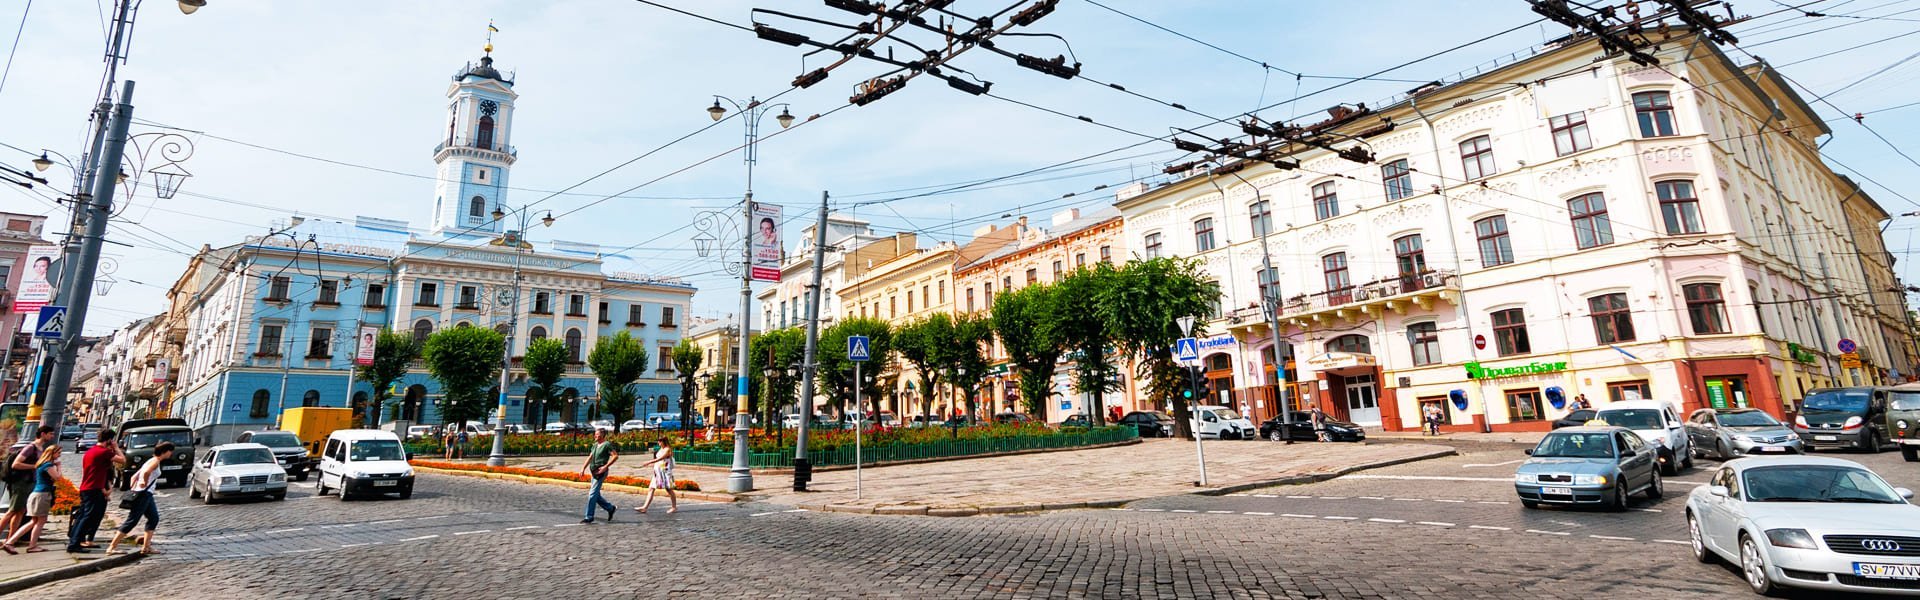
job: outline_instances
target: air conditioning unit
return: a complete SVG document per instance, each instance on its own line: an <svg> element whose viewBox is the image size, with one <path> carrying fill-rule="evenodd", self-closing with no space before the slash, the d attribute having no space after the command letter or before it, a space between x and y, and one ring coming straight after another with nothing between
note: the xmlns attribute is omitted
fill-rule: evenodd
<svg viewBox="0 0 1920 600"><path fill-rule="evenodd" d="M1424 288L1433 288L1442 287L1446 284L1447 274L1438 272L1429 272L1421 276L1421 280Z"/></svg>
<svg viewBox="0 0 1920 600"><path fill-rule="evenodd" d="M1351 291L1352 299L1355 301L1361 301L1371 299L1374 295L1374 291L1370 288L1359 288Z"/></svg>

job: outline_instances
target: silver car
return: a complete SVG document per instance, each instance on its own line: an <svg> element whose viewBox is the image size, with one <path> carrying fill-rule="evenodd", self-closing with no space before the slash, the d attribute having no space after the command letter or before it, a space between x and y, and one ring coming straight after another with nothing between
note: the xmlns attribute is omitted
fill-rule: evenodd
<svg viewBox="0 0 1920 600"><path fill-rule="evenodd" d="M1611 510L1627 510L1631 494L1644 494L1649 500L1661 497L1664 491L1654 449L1631 430L1619 427L1582 427L1557 429L1546 435L1536 447L1526 451L1530 457L1517 468L1514 478L1515 491L1524 507L1531 509L1543 504L1574 505L1598 505Z"/></svg>
<svg viewBox="0 0 1920 600"><path fill-rule="evenodd" d="M1825 457L1795 456L1791 457L1751 457L1729 461L1716 470L1707 485L1696 488L1687 499L1686 515L1694 558L1704 563L1722 559L1737 562L1748 585L1758 594L1772 594L1782 587L1799 587L1838 591L1920 595L1920 508L1909 503L1913 491L1895 487L1856 462Z"/></svg>
<svg viewBox="0 0 1920 600"><path fill-rule="evenodd" d="M256 443L234 443L217 446L204 454L194 466L189 481L189 498L202 499L209 504L217 500L248 496L264 496L283 501L287 493L287 474L269 447Z"/></svg>
<svg viewBox="0 0 1920 600"><path fill-rule="evenodd" d="M1703 408L1690 414L1685 426L1695 453L1702 456L1710 455L1723 461L1751 454L1779 453L1788 454L1804 453L1803 440L1787 425L1774 419L1770 414L1755 408L1725 409Z"/></svg>

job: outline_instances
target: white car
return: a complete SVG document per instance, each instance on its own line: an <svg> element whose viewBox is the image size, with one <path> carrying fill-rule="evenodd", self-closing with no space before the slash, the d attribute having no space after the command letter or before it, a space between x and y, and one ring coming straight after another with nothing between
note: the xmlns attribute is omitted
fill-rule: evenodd
<svg viewBox="0 0 1920 600"><path fill-rule="evenodd" d="M287 491L287 473L280 465L269 447L255 443L234 443L214 447L195 463L188 482L190 498L203 499L208 504L221 499L249 496L265 496L284 501Z"/></svg>
<svg viewBox="0 0 1920 600"><path fill-rule="evenodd" d="M547 433L556 434L563 433L573 427L572 424L565 422L550 422L545 426L544 431Z"/></svg>
<svg viewBox="0 0 1920 600"><path fill-rule="evenodd" d="M1772 594L1782 587L1799 587L1848 592L1920 595L1920 508L1909 503L1913 491L1893 487L1875 473L1852 461L1823 457L1746 457L1724 463L1705 485L1696 488L1686 500L1686 516L1694 557L1703 563L1721 559L1737 562L1747 584L1758 594Z"/></svg>
<svg viewBox="0 0 1920 600"><path fill-rule="evenodd" d="M406 439L411 440L417 440L434 435L435 427L430 425L415 425L407 427Z"/></svg>
<svg viewBox="0 0 1920 600"><path fill-rule="evenodd" d="M517 424L507 426L507 433L518 434L522 434L533 433L533 425Z"/></svg>
<svg viewBox="0 0 1920 600"><path fill-rule="evenodd" d="M611 431L615 431L615 424L610 420L603 419L591 421L588 425L589 429L605 429Z"/></svg>
<svg viewBox="0 0 1920 600"><path fill-rule="evenodd" d="M619 431L631 431L656 428L656 424L645 420L637 419L631 419L624 422L620 426Z"/></svg>
<svg viewBox="0 0 1920 600"><path fill-rule="evenodd" d="M383 495L396 492L402 499L411 498L415 476L401 441L391 432L382 430L350 429L334 431L325 442L316 485L316 496L324 496L331 490L337 490L342 501L361 494Z"/></svg>
<svg viewBox="0 0 1920 600"><path fill-rule="evenodd" d="M1656 449L1662 474L1666 476L1678 475L1682 468L1693 468L1694 449L1684 422L1676 414L1670 403L1657 400L1629 400L1609 403L1597 408L1593 419L1604 421L1610 425L1628 428Z"/></svg>
<svg viewBox="0 0 1920 600"><path fill-rule="evenodd" d="M1258 431L1250 419L1240 415L1230 407L1215 405L1201 405L1192 407L1193 414L1198 422L1195 431L1200 438L1227 439L1250 439L1258 435Z"/></svg>

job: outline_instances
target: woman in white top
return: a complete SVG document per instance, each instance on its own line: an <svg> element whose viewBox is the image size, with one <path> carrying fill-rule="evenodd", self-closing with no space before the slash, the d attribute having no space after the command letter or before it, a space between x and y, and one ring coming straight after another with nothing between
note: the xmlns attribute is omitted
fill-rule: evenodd
<svg viewBox="0 0 1920 600"><path fill-rule="evenodd" d="M643 506L636 508L636 512L645 514L654 500L656 490L664 490L670 502L669 514L677 513L677 495L673 488L673 470L675 462L671 442L666 439L655 443L657 448L653 459L641 465L643 467L652 466L653 476L648 488L648 496Z"/></svg>
<svg viewBox="0 0 1920 600"><path fill-rule="evenodd" d="M144 518L146 530L141 538L141 554L154 554L152 547L159 516L153 492L158 485L162 463L173 455L175 448L171 442L161 442L155 446L153 457L146 461L132 477L129 488L133 496L128 516L118 530L107 551L109 555L115 554L118 546Z"/></svg>

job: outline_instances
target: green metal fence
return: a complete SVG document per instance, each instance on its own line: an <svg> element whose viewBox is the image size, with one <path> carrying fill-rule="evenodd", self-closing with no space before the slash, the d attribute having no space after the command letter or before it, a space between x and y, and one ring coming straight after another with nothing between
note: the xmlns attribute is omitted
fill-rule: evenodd
<svg viewBox="0 0 1920 600"><path fill-rule="evenodd" d="M960 439L918 444L893 444L881 446L867 446L861 449L859 458L864 464L955 457L1032 450L1068 448L1121 442L1138 438L1137 427L1110 427L1066 434L975 439ZM726 466L733 464L733 452L729 450L716 451L680 450L675 452L676 461L687 464ZM810 461L816 466L854 465L856 450L851 444L828 449L810 451ZM791 468L793 460L793 451L790 447L777 452L755 452L749 454L749 467L754 468Z"/></svg>

